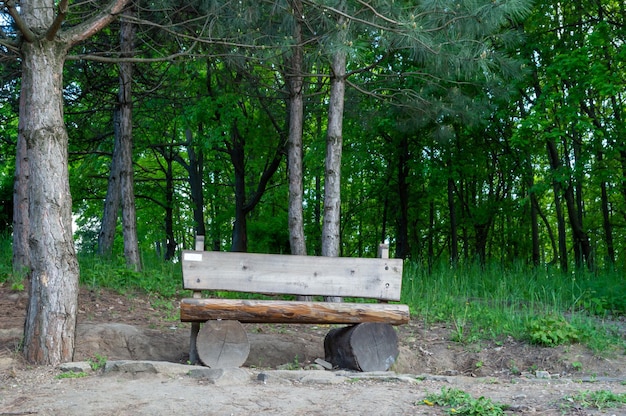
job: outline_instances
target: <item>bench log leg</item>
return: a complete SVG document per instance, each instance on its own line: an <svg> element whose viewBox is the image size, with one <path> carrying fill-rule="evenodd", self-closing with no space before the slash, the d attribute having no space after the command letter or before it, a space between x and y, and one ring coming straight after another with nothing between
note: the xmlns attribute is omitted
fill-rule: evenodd
<svg viewBox="0 0 626 416"><path fill-rule="evenodd" d="M397 334L392 325L381 323L362 323L355 325L333 329L327 334L324 341L325 359L335 367L361 371L388 371L396 361L399 354Z"/></svg>
<svg viewBox="0 0 626 416"><path fill-rule="evenodd" d="M199 363L199 359L197 351L197 338L200 328L200 323L194 321L191 325L190 341L189 360L190 364L195 365Z"/></svg>
<svg viewBox="0 0 626 416"><path fill-rule="evenodd" d="M233 320L211 320L204 323L197 336L196 343L197 355L201 362L205 365L212 368L228 368L239 367L244 364L248 357L250 350L250 344L244 327L239 321Z"/></svg>

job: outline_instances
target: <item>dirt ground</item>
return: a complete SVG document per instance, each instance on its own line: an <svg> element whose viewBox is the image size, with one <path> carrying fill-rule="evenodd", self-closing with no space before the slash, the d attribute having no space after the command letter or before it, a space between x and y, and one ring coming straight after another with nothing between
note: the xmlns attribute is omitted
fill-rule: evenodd
<svg viewBox="0 0 626 416"><path fill-rule="evenodd" d="M105 373L88 371L88 376L81 378L59 378L61 368L28 366L20 358L19 347L27 298L26 292L16 292L0 285L0 415L165 415L176 414L199 415L351 415L356 414L387 415L448 415L449 409L424 404L427 393L440 393L443 388L461 389L476 398L483 396L508 406L507 414L568 415L626 415L626 407L599 410L580 406L580 401L567 399L582 392L606 390L615 393L626 393L626 356L623 350L599 357L580 345L551 348L532 346L512 339L464 345L450 341L454 330L441 325L425 327L419 319L399 328L400 356L392 372L376 374L354 374L322 370L314 365L315 358L323 358L323 337L330 327L305 325L247 325L252 348L250 357L236 378L222 377L216 381L201 377L190 377L187 359L189 326L179 322L176 302L170 303L144 295L121 295L107 291L82 289L80 296L75 362L104 356L110 364L116 360L127 360L178 363L172 370L155 372L113 371Z"/></svg>

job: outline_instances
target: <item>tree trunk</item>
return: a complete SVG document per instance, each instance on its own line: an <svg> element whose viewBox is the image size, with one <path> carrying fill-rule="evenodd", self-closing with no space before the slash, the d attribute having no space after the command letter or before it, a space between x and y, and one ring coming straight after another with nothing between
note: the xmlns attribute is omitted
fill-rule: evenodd
<svg viewBox="0 0 626 416"><path fill-rule="evenodd" d="M236 252L247 252L247 218L245 210L246 196L245 169L245 138L241 135L235 121L232 126L231 137L231 144L229 152L234 169L235 181L234 180L235 192L235 220L233 226L231 251Z"/></svg>
<svg viewBox="0 0 626 416"><path fill-rule="evenodd" d="M200 148L197 153L193 141L193 137L190 129L186 129L186 140L187 152L189 159L189 163L185 166L188 172L192 204L196 235L206 235L206 231L204 217L204 202L203 183L204 161L204 153Z"/></svg>
<svg viewBox="0 0 626 416"><path fill-rule="evenodd" d="M303 166L302 161L303 157L302 144L303 118L304 107L303 98L303 83L302 68L303 62L302 39L302 4L300 0L292 0L291 5L294 17L294 25L293 34L295 43L292 49L293 54L290 61L288 78L289 82L289 123L288 156L287 162L289 179L289 196L288 221L291 253L295 255L307 255L304 231L303 208Z"/></svg>
<svg viewBox="0 0 626 416"><path fill-rule="evenodd" d="M72 359L74 351L79 275L72 231L72 206L69 185L68 160L68 137L63 118L63 64L70 46L84 40L108 25L122 10L128 0L114 0L103 6L100 14L63 34L58 32L61 27L62 15L55 17L55 2L51 0L22 0L18 11L13 2L4 4L15 18L13 22L21 32L20 43L22 70L20 108L20 134L26 144L29 167L28 194L28 238L30 253L30 273L29 302L26 314L24 336L24 355L27 362L55 365Z"/></svg>
<svg viewBox="0 0 626 416"><path fill-rule="evenodd" d="M410 253L408 230L409 185L407 181L410 171L409 163L410 158L409 149L409 142L407 137L403 136L398 147L399 151L397 176L398 180L399 211L397 215L397 231L396 258L406 259Z"/></svg>
<svg viewBox="0 0 626 416"><path fill-rule="evenodd" d="M109 258L112 254L118 216L120 207L121 195L120 196L121 189L120 185L121 153L122 148L120 143L121 135L118 130L120 125L118 120L120 112L116 110L114 114L114 145L109 176L108 180L108 184L100 230L98 237L98 255Z"/></svg>
<svg viewBox="0 0 626 416"><path fill-rule="evenodd" d="M555 211L557 218L558 239L559 255L559 263L563 272L567 272L568 268L565 221L561 201L561 192L562 188L560 183L554 178L552 179L555 205ZM547 146L548 156L552 171L556 174L560 165L556 144L551 140L547 140Z"/></svg>
<svg viewBox="0 0 626 416"><path fill-rule="evenodd" d="M132 96L132 80L133 64L129 62L121 62L119 66L119 78L120 84L119 99L119 127L121 151L120 156L120 186L122 210L122 217L124 244L124 253L127 265L137 271L142 270L137 233L136 214L134 188L134 173L132 157L133 152L132 113L133 109ZM134 50L135 36L135 29L133 23L126 21L121 22L120 44L123 56L131 56Z"/></svg>
<svg viewBox="0 0 626 416"><path fill-rule="evenodd" d="M332 76L329 103L326 156L325 163L324 208L322 235L322 256L336 256L340 256L340 233L341 179L342 135L342 128L344 104L345 86L346 54L342 51L336 51L332 57L331 70ZM326 301L341 301L341 297L327 297Z"/></svg>
<svg viewBox="0 0 626 416"><path fill-rule="evenodd" d="M29 236L31 274L28 305L25 326L24 353L27 362L53 365L72 360L74 350L79 274L72 232L72 211L68 170L68 138L63 119L63 90L62 77L64 61L67 52L65 44L41 40L22 44L22 76L20 116L21 132L27 144L30 173L28 188L30 229Z"/></svg>
<svg viewBox="0 0 626 416"><path fill-rule="evenodd" d="M450 261L452 266L457 266L459 258L458 247L458 231L457 224L456 207L454 195L454 179L449 176L447 183L447 194L448 206L450 222Z"/></svg>
<svg viewBox="0 0 626 416"><path fill-rule="evenodd" d="M307 251L304 230L303 205L303 118L304 113L302 68L303 64L302 29L302 2L298 0L291 0L294 21L293 36L294 45L292 49L293 54L290 61L288 78L289 94L289 122L287 163L289 180L289 196L288 219L290 250L292 255L306 255ZM313 301L312 296L297 296L298 301Z"/></svg>
<svg viewBox="0 0 626 416"><path fill-rule="evenodd" d="M16 152L14 182L13 209L13 261L13 271L20 274L27 272L30 264L28 239L29 229L29 218L28 214L29 208L28 186L29 180L29 169L26 140L23 133L23 121L20 116ZM20 114L24 114L23 107L25 94L20 95Z"/></svg>
<svg viewBox="0 0 626 416"><path fill-rule="evenodd" d="M607 250L606 257L607 266L612 269L614 267L616 258L613 234L613 227L610 214L607 184L605 180L601 178L600 182L601 194L601 205L602 219L606 249ZM599 165L604 169L604 153L598 149L596 158Z"/></svg>

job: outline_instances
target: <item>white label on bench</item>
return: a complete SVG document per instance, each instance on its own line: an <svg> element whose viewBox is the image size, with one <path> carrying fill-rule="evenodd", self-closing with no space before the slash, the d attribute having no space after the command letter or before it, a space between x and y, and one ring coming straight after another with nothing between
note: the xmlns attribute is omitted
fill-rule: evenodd
<svg viewBox="0 0 626 416"><path fill-rule="evenodd" d="M188 261L192 261L201 262L203 258L202 253L184 253L184 260Z"/></svg>

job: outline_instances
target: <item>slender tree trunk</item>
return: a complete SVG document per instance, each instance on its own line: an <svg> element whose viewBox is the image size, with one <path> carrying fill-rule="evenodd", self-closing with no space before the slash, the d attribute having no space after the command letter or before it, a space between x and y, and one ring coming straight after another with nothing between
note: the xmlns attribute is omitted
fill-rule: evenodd
<svg viewBox="0 0 626 416"><path fill-rule="evenodd" d="M30 253L28 242L29 226L29 198L28 194L29 172L29 168L26 139L23 133L23 120L20 116L19 122L15 164L13 207L13 268L14 272L21 274L27 272L30 265L29 257ZM20 115L24 112L23 108L25 94L20 95Z"/></svg>
<svg viewBox="0 0 626 416"><path fill-rule="evenodd" d="M204 194L203 189L204 155L201 149L196 152L191 131L190 129L186 129L187 151L189 159L189 163L184 165L188 172L195 227L196 235L206 235L206 231L204 217Z"/></svg>
<svg viewBox="0 0 626 416"><path fill-rule="evenodd" d="M165 216L164 220L166 240L166 250L164 259L168 261L173 259L175 255L176 243L174 232L174 185L172 147L165 151L169 155L166 159L167 165L166 175L165 206Z"/></svg>
<svg viewBox="0 0 626 416"><path fill-rule="evenodd" d="M557 218L558 239L559 255L559 261L562 272L567 272L568 268L565 221L561 201L561 192L562 188L559 182L555 179L553 179L553 187L555 206L555 210ZM547 143L548 156L552 170L556 173L560 165L556 145L552 140L548 140Z"/></svg>
<svg viewBox="0 0 626 416"><path fill-rule="evenodd" d="M52 365L72 360L74 351L79 273L72 233L72 211L68 170L68 138L63 119L62 73L67 46L56 42L42 41L22 44L22 102L20 114L21 133L27 145L30 170L29 184L29 237L31 274L29 300L25 324L24 352L27 362Z"/></svg>
<svg viewBox="0 0 626 416"><path fill-rule="evenodd" d="M306 255L307 251L304 231L303 202L303 118L304 111L302 66L303 68L302 23L303 9L301 0L290 0L294 20L292 56L288 66L289 73L287 76L290 96L289 101L289 127L287 164L289 181L289 197L288 220L290 247L291 254L298 255ZM298 296L297 301L313 301L312 296Z"/></svg>
<svg viewBox="0 0 626 416"><path fill-rule="evenodd" d="M346 53L340 50L333 54L331 65L331 83L329 104L325 166L324 205L324 212L322 232L322 256L340 256L340 239L341 175L341 165L343 134L342 130L344 105L345 87ZM341 301L341 297L327 297L326 301ZM342 24L343 17L338 24Z"/></svg>
<svg viewBox="0 0 626 416"><path fill-rule="evenodd" d="M450 225L450 261L452 266L457 266L459 258L458 245L458 229L457 222L456 205L454 195L454 179L450 176L447 181L447 195ZM449 169L451 170L451 159L448 162Z"/></svg>
<svg viewBox="0 0 626 416"><path fill-rule="evenodd" d="M289 179L289 195L288 222L291 253L297 255L307 255L304 231L303 208L303 160L302 141L304 104L303 99L303 83L302 68L303 62L302 39L302 4L300 0L291 0L291 6L294 17L293 41L292 54L289 67L288 81L290 97L289 102L289 123L288 156L287 162Z"/></svg>
<svg viewBox="0 0 626 416"><path fill-rule="evenodd" d="M133 153L132 83L133 63L123 62L119 64L119 77L120 85L119 98L120 124L119 128L121 152L120 184L124 246L124 253L127 265L137 271L142 269L137 233L136 213L134 189L134 173L132 157ZM135 36L135 28L132 22L122 21L121 26L121 48L123 56L131 56L134 50Z"/></svg>
<svg viewBox="0 0 626 416"><path fill-rule="evenodd" d="M409 150L409 142L407 137L403 136L400 141L398 148L399 150L397 178L398 182L399 210L397 220L397 235L396 258L407 258L410 253L408 230L408 226L409 186L407 180L410 169L408 163L410 159Z"/></svg>
<svg viewBox="0 0 626 416"><path fill-rule="evenodd" d="M531 261L534 267L539 266L541 258L539 239L538 206L537 195L533 189L534 185L533 171L530 158L526 158L525 163L525 169L527 173L527 186L529 190L530 204L531 237L532 253Z"/></svg>
<svg viewBox="0 0 626 416"><path fill-rule="evenodd" d="M613 226L611 220L609 205L609 201L606 181L602 179L600 180L601 198L601 208L603 223L603 228L605 237L606 251L607 249L606 257L607 265L611 268L614 266L616 258L613 235ZM600 149L596 154L597 161L602 170L604 167L604 154Z"/></svg>
<svg viewBox="0 0 626 416"><path fill-rule="evenodd" d="M235 220L233 226L231 251L238 252L247 252L247 217L245 209L246 199L245 166L245 139L240 133L236 123L232 126L231 137L231 145L229 152L234 169L235 181Z"/></svg>
<svg viewBox="0 0 626 416"><path fill-rule="evenodd" d="M114 241L119 211L121 204L121 190L120 183L121 155L122 147L120 142L121 136L119 129L119 110L114 111L114 145L108 182L107 194L106 194L102 220L98 238L98 247L97 252L100 256L109 257L112 255Z"/></svg>

